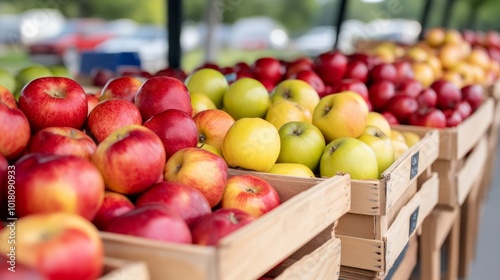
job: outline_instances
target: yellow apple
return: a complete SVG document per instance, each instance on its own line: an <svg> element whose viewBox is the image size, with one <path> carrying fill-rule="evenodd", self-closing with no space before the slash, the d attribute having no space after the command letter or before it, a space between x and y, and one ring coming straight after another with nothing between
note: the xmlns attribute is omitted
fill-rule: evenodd
<svg viewBox="0 0 500 280"><path fill-rule="evenodd" d="M433 69L435 78L438 79L442 76L443 72L442 65L440 59L435 55L430 55L427 60L428 65Z"/></svg>
<svg viewBox="0 0 500 280"><path fill-rule="evenodd" d="M210 98L217 108L222 108L222 100L223 96L228 88L228 83L226 79L222 73L216 70L208 68L204 68L195 71L188 76L185 81L185 84L188 89L190 93L195 92L203 93Z"/></svg>
<svg viewBox="0 0 500 280"><path fill-rule="evenodd" d="M373 126L377 127L388 137L391 133L391 128L389 123L385 117L381 114L377 112L373 111L372 111L368 113L367 119L366 126Z"/></svg>
<svg viewBox="0 0 500 280"><path fill-rule="evenodd" d="M216 106L210 98L206 95L202 93L198 92L191 92L190 95L191 104L193 109L192 112L192 116L196 115L196 113L206 110L211 109L216 109Z"/></svg>
<svg viewBox="0 0 500 280"><path fill-rule="evenodd" d="M463 85L468 85L473 83L475 75L470 65L466 62L462 61L463 62L459 62L450 70L459 74L462 79Z"/></svg>
<svg viewBox="0 0 500 280"><path fill-rule="evenodd" d="M199 148L209 151L217 155L218 156L223 158L222 151L219 149L209 144L203 143L204 144L199 144Z"/></svg>
<svg viewBox="0 0 500 280"><path fill-rule="evenodd" d="M452 44L456 44L463 43L463 38L461 34L458 30L454 29L448 29L445 31L444 42L445 44L452 43Z"/></svg>
<svg viewBox="0 0 500 280"><path fill-rule="evenodd" d="M269 107L270 101L269 93L262 83L255 79L249 78L243 78L236 81L230 85L223 97L223 109L228 113L236 120L243 118L264 118Z"/></svg>
<svg viewBox="0 0 500 280"><path fill-rule="evenodd" d="M389 138L396 141L404 142L406 141L404 135L400 132L396 130L391 130L391 133L389 134Z"/></svg>
<svg viewBox="0 0 500 280"><path fill-rule="evenodd" d="M330 142L325 148L320 161L320 177L331 177L339 173L346 173L350 174L351 179L356 179L360 180L369 179L379 179L379 174L376 155L370 147L362 141L351 137L343 137Z"/></svg>
<svg viewBox="0 0 500 280"><path fill-rule="evenodd" d="M289 79L281 82L275 86L270 95L271 101L273 103L279 100L283 99L287 99L293 101L306 108L312 113L319 102L320 98L317 92L311 85L304 81L295 79Z"/></svg>
<svg viewBox="0 0 500 280"><path fill-rule="evenodd" d="M276 127L278 130L285 124L292 121L300 121L312 123L312 118L311 113L308 109L301 106L297 103L286 99L281 99L271 104L266 114L265 119Z"/></svg>
<svg viewBox="0 0 500 280"><path fill-rule="evenodd" d="M402 132L403 137L404 136L406 144L409 146L407 147L411 147L419 141L420 141L421 137L417 134L413 132L409 131L404 131L406 132Z"/></svg>
<svg viewBox="0 0 500 280"><path fill-rule="evenodd" d="M412 63L412 68L414 72L414 78L422 84L425 88L430 86L435 80L435 74L433 69L430 65L429 63L423 62L416 62Z"/></svg>
<svg viewBox="0 0 500 280"><path fill-rule="evenodd" d="M489 55L485 49L479 48L474 48L466 59L467 62L471 64L477 65L484 69L488 67L490 63L490 59Z"/></svg>
<svg viewBox="0 0 500 280"><path fill-rule="evenodd" d="M322 98L313 113L313 124L320 129L324 136L326 141L327 142L344 137L352 137L356 138L361 135L366 125L368 112L366 102L358 94L350 92L343 92L329 95Z"/></svg>
<svg viewBox="0 0 500 280"><path fill-rule="evenodd" d="M383 132L377 127L371 126L367 126L364 131L362 135L357 138L367 144L373 151L377 159L377 164L378 168L379 176L389 167L392 165L395 159L393 146L390 138Z"/></svg>
<svg viewBox="0 0 500 280"><path fill-rule="evenodd" d="M445 39L445 33L444 29L436 27L432 28L431 28L426 32L425 36L425 40L429 45L430 46L435 48L440 46L444 43Z"/></svg>
<svg viewBox="0 0 500 280"><path fill-rule="evenodd" d="M394 152L394 156L395 160L396 160L402 156L409 148L405 141L399 141L392 139L391 140L391 141L393 145Z"/></svg>
<svg viewBox="0 0 500 280"><path fill-rule="evenodd" d="M426 50L419 46L413 46L408 49L406 53L406 57L410 58L412 62L423 62L428 60L429 54Z"/></svg>
<svg viewBox="0 0 500 280"><path fill-rule="evenodd" d="M438 56L441 61L442 66L446 69L450 69L452 68L458 63L462 60L462 52L463 52L460 46L456 44L446 44L441 47Z"/></svg>
<svg viewBox="0 0 500 280"><path fill-rule="evenodd" d="M443 73L442 79L453 83L454 84L459 88L460 88L465 85L462 77L458 72L452 71L450 70Z"/></svg>
<svg viewBox="0 0 500 280"><path fill-rule="evenodd" d="M315 177L314 173L306 166L302 164L298 163L275 163L271 168L268 172L268 173L277 174L287 175L291 176L302 177L311 178Z"/></svg>
<svg viewBox="0 0 500 280"><path fill-rule="evenodd" d="M227 132L222 145L222 153L224 158L230 167L247 169L257 171L266 172L275 164L280 152L280 137L278 131L275 126L263 119L259 118L243 118L236 121Z"/></svg>

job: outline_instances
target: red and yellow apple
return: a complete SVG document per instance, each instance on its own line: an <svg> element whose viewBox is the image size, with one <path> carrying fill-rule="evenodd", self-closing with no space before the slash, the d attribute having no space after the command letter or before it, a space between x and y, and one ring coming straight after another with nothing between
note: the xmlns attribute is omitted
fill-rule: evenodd
<svg viewBox="0 0 500 280"><path fill-rule="evenodd" d="M113 219L121 215L134 209L135 207L128 197L122 194L110 191L106 191L104 197L102 204L92 221L93 224L100 230L105 230Z"/></svg>
<svg viewBox="0 0 500 280"><path fill-rule="evenodd" d="M104 86L101 91L102 93L100 97L100 101L112 98L117 98L126 100L134 103L135 96L143 83L141 80L135 77L127 76L121 76L119 77L113 78L107 81L107 82Z"/></svg>
<svg viewBox="0 0 500 280"><path fill-rule="evenodd" d="M0 88L0 136L1 134L0 143L0 154L7 158L10 161L14 161L20 157L25 151L28 145L31 135L30 125L24 113L16 107L16 103L11 100L11 93L4 88Z"/></svg>
<svg viewBox="0 0 500 280"><path fill-rule="evenodd" d="M193 116L193 120L197 128L198 132L198 144L199 146L207 144L212 146L220 151L226 134L230 127L234 124L235 120L226 112L222 110L216 109L212 109L200 112Z"/></svg>
<svg viewBox="0 0 500 280"><path fill-rule="evenodd" d="M28 151L30 153L46 153L58 155L72 155L84 158L89 159L96 149L96 143L86 134L82 131L69 127L47 127L34 134L30 140Z"/></svg>

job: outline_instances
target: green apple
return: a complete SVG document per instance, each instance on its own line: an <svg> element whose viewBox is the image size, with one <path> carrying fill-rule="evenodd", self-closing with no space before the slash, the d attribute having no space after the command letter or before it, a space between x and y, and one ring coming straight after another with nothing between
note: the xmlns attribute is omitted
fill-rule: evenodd
<svg viewBox="0 0 500 280"><path fill-rule="evenodd" d="M374 126L379 128L383 133L389 137L391 133L391 128L389 123L385 117L380 113L373 111L372 111L368 113L366 126Z"/></svg>
<svg viewBox="0 0 500 280"><path fill-rule="evenodd" d="M311 123L303 122L289 122L282 126L278 131L280 136L281 147L277 162L280 163L299 163L304 165L313 171L315 171L319 165L320 159L326 145L323 135L319 129Z"/></svg>
<svg viewBox="0 0 500 280"><path fill-rule="evenodd" d="M377 161L379 172L379 176L389 167L393 164L395 160L394 149L391 140L382 130L377 127L373 126L367 126L362 134L357 138L367 144L371 148L375 154Z"/></svg>
<svg viewBox="0 0 500 280"><path fill-rule="evenodd" d="M222 146L222 155L230 167L239 168L263 172L267 172L276 162L280 151L280 137L277 129L272 124L261 118L241 118L232 125L227 132L224 138Z"/></svg>
<svg viewBox="0 0 500 280"><path fill-rule="evenodd" d="M27 66L19 70L16 76L16 81L17 83L15 95L17 99L18 98L21 90L26 84L33 80L37 78L44 77L48 77L53 76L52 71L47 67L43 65L40 65L37 64L33 65Z"/></svg>
<svg viewBox="0 0 500 280"><path fill-rule="evenodd" d="M268 91L258 80L251 78L242 78L232 83L227 90L223 97L223 109L228 113L236 120L243 118L264 118L270 105L270 100Z"/></svg>
<svg viewBox="0 0 500 280"><path fill-rule="evenodd" d="M366 126L368 112L366 104L359 95L348 92L339 93L328 95L322 98L313 112L313 124L317 126L322 132L327 143L339 138L348 137L358 138L362 134Z"/></svg>
<svg viewBox="0 0 500 280"><path fill-rule="evenodd" d="M73 78L73 75L72 75L67 67L62 65L50 65L48 67L52 73L53 76L55 76Z"/></svg>
<svg viewBox="0 0 500 280"><path fill-rule="evenodd" d="M12 93L14 93L16 90L17 85L16 84L16 80L14 75L10 72L3 68L0 68L0 85L4 86L6 88Z"/></svg>
<svg viewBox="0 0 500 280"><path fill-rule="evenodd" d="M223 156L221 150L209 144L203 143L202 144L198 144L199 149L200 148L211 152L222 158L223 158Z"/></svg>
<svg viewBox="0 0 500 280"><path fill-rule="evenodd" d="M376 155L370 147L362 141L351 137L344 137L331 141L325 148L320 160L320 177L331 177L339 173L346 173L350 174L351 179L360 180L378 179L378 168Z"/></svg>
<svg viewBox="0 0 500 280"><path fill-rule="evenodd" d="M405 141L400 141L392 139L391 140L391 141L393 145L395 160L396 160L404 154L409 148L409 147Z"/></svg>
<svg viewBox="0 0 500 280"><path fill-rule="evenodd" d="M192 112L192 116L196 115L196 113L206 110L211 109L216 109L216 106L210 98L206 95L202 93L198 92L191 92L190 95L191 104L193 109Z"/></svg>
<svg viewBox="0 0 500 280"><path fill-rule="evenodd" d="M185 81L185 84L190 92L199 92L204 94L210 98L217 108L222 108L222 100L225 93L228 88L228 83L224 75L220 72L214 69L208 68L204 68L195 71L188 76Z"/></svg>
<svg viewBox="0 0 500 280"><path fill-rule="evenodd" d="M311 113L308 109L303 107L297 103L286 99L282 99L275 102L271 104L266 114L265 119L276 127L278 130L285 124L292 121L302 121L312 123L312 117Z"/></svg>
<svg viewBox="0 0 500 280"><path fill-rule="evenodd" d="M411 147L421 140L421 137L417 134L414 132L408 131L404 131L406 132L402 132L403 137L404 136L406 144L409 146L407 147Z"/></svg>
<svg viewBox="0 0 500 280"><path fill-rule="evenodd" d="M306 166L302 164L298 163L275 163L267 173L278 174L298 177L302 177L311 178L315 177L313 171Z"/></svg>
<svg viewBox="0 0 500 280"><path fill-rule="evenodd" d="M316 90L308 83L304 81L295 79L288 79L281 82L275 86L271 93L271 102L273 103L278 100L285 99L293 101L306 108L312 113L320 100L320 98Z"/></svg>

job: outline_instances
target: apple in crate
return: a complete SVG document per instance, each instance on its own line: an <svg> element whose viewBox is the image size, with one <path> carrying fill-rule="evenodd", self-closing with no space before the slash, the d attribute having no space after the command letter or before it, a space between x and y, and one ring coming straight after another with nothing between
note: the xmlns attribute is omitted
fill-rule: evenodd
<svg viewBox="0 0 500 280"><path fill-rule="evenodd" d="M389 121L387 120L385 116L380 113L373 111L372 111L368 113L366 126L374 126L380 129L385 135L390 136L391 132L391 127Z"/></svg>
<svg viewBox="0 0 500 280"><path fill-rule="evenodd" d="M106 229L107 232L122 234L134 236L161 241L186 244L190 244L192 241L191 233L187 224L175 210L163 204L157 203L150 203L143 205L113 219Z"/></svg>
<svg viewBox="0 0 500 280"><path fill-rule="evenodd" d="M125 194L135 194L143 191L158 181L161 176L166 160L165 150L161 139L152 131L144 126L136 125L130 125L121 128L115 131L100 143L92 157L92 161L97 167L101 173L107 186L110 190Z"/></svg>
<svg viewBox="0 0 500 280"><path fill-rule="evenodd" d="M235 120L248 117L255 117L264 118L270 104L269 92L260 81L250 78L243 78L236 81L229 86L223 97L223 110L230 114Z"/></svg>
<svg viewBox="0 0 500 280"><path fill-rule="evenodd" d="M103 201L105 188L103 179L99 171L89 160L75 156L64 156L47 154L33 153L24 156L15 163L16 177L16 212L19 217L40 213L63 212L78 214L91 221L99 209Z"/></svg>
<svg viewBox="0 0 500 280"><path fill-rule="evenodd" d="M375 82L384 80L392 82L396 82L398 77L398 73L396 68L393 64L389 63L383 63L376 65L370 70L369 75L370 81Z"/></svg>
<svg viewBox="0 0 500 280"><path fill-rule="evenodd" d="M288 79L292 77L294 75L302 71L308 70L312 70L313 66L313 62L311 58L307 57L300 57L298 58L293 60L288 63L285 68L285 78Z"/></svg>
<svg viewBox="0 0 500 280"><path fill-rule="evenodd" d="M98 96L94 94L91 94L87 93L86 96L88 106L88 110L87 115L95 108L100 101Z"/></svg>
<svg viewBox="0 0 500 280"><path fill-rule="evenodd" d="M125 196L125 195L110 191L106 191L104 197L103 201L101 205L92 222L99 230L105 230L109 225L113 219L121 215L134 209L135 207L128 197Z"/></svg>
<svg viewBox="0 0 500 280"><path fill-rule="evenodd" d="M185 148L178 151L168 159L165 165L164 174L165 181L170 182L174 182L186 184L195 188L203 194L209 203L211 208L216 206L221 200L227 181L227 175L228 167L224 159L211 152L195 147L193 148Z"/></svg>
<svg viewBox="0 0 500 280"><path fill-rule="evenodd" d="M122 76L120 77L112 78L105 84L101 91L102 93L100 97L100 101L106 100L112 98L117 98L126 100L134 103L135 96L143 83L140 79L134 77L128 76Z"/></svg>
<svg viewBox="0 0 500 280"><path fill-rule="evenodd" d="M224 158L229 166L235 168L242 168L257 171L266 172L275 164L280 152L280 137L278 131L274 125L260 118L243 118L236 121L230 128L227 133L222 146L222 153Z"/></svg>
<svg viewBox="0 0 500 280"><path fill-rule="evenodd" d="M30 153L46 153L58 155L71 155L78 156L83 158L90 159L92 154L96 151L96 143L86 134L84 132L74 128L68 127L47 127L35 133L30 140L28 151Z"/></svg>
<svg viewBox="0 0 500 280"><path fill-rule="evenodd" d="M1 84L0 85L0 103L2 103L6 105L7 107L12 108L16 107L17 109L17 102L12 92L6 87ZM0 70L1 72L1 68Z"/></svg>
<svg viewBox="0 0 500 280"><path fill-rule="evenodd" d="M365 101L370 102L369 99L369 92L367 86L362 82L358 80L352 79L344 79L335 85L335 91L337 92L350 91L358 93Z"/></svg>
<svg viewBox="0 0 500 280"><path fill-rule="evenodd" d="M140 112L134 104L128 100L115 98L110 98L100 102L93 110L92 110L88 116L86 127L89 133L100 143L113 132L122 127L135 124L140 125L142 124L142 120Z"/></svg>
<svg viewBox="0 0 500 280"><path fill-rule="evenodd" d="M274 103L279 100L286 99L295 102L303 107L307 109L312 113L319 102L320 98L317 91L309 84L301 80L288 79L283 81L276 85L276 86L271 93L271 102Z"/></svg>
<svg viewBox="0 0 500 280"><path fill-rule="evenodd" d="M202 192L196 188L183 183L173 182L159 182L140 195L136 201L136 206L140 207L149 203L161 203L170 207L174 210L184 219L188 226L190 226L200 218L212 212L210 204Z"/></svg>
<svg viewBox="0 0 500 280"><path fill-rule="evenodd" d="M284 124L295 121L298 121L312 123L312 113L306 108L302 106L295 102L291 101L287 99L281 99L271 104L266 114L265 120L272 124L279 130Z"/></svg>
<svg viewBox="0 0 500 280"><path fill-rule="evenodd" d="M228 83L224 75L219 71L214 69L208 68L203 68L193 72L188 76L184 82L188 89L190 93L201 93L209 97L211 101L215 104L216 108L222 108L222 99L228 87Z"/></svg>
<svg viewBox="0 0 500 280"><path fill-rule="evenodd" d="M199 220L193 227L191 232L192 232L193 243L201 245L212 246L217 245L220 239L241 228L255 220L255 217L244 211L243 210L223 208L215 211Z"/></svg>
<svg viewBox="0 0 500 280"><path fill-rule="evenodd" d="M314 70L321 78L325 83L333 84L341 80L346 72L348 61L347 57L339 51L329 51L319 55L314 61Z"/></svg>
<svg viewBox="0 0 500 280"><path fill-rule="evenodd" d="M210 98L206 95L202 93L196 92L191 92L190 95L190 99L193 111L192 112L193 116L202 111L212 109L216 109L217 107L216 106Z"/></svg>
<svg viewBox="0 0 500 280"><path fill-rule="evenodd" d="M301 80L311 85L316 91L320 97L321 97L329 93L330 92L326 92L326 88L324 83L318 75L312 70L303 70L291 76L290 79L294 79Z"/></svg>
<svg viewBox="0 0 500 280"><path fill-rule="evenodd" d="M153 116L158 114L168 109L177 109L185 112L190 116L192 116L192 108L189 93L187 88L183 83L183 82L175 78L164 76L155 76L145 81L139 90L135 98L135 104L141 113L143 122L144 122Z"/></svg>
<svg viewBox="0 0 500 280"><path fill-rule="evenodd" d="M31 81L22 89L19 99L19 109L23 111L30 123L31 127L34 132L46 127L72 127L78 129L82 128L87 118L88 108L86 94L81 85L74 80L64 77L42 77Z"/></svg>
<svg viewBox="0 0 500 280"><path fill-rule="evenodd" d="M388 103L387 110L391 112L397 119L401 123L407 123L411 115L417 111L419 107L417 100L413 97L409 96L405 94L397 94L390 99Z"/></svg>
<svg viewBox="0 0 500 280"><path fill-rule="evenodd" d="M386 110L389 101L396 93L396 89L394 83L386 80L376 82L372 83L369 88L369 99L372 104L374 110L380 112Z"/></svg>
<svg viewBox="0 0 500 280"><path fill-rule="evenodd" d="M161 140L165 150L167 160L176 152L184 148L193 147L197 147L198 133L196 125L192 117L183 111L175 109L168 109L152 117L143 124L146 127L155 133Z"/></svg>
<svg viewBox="0 0 500 280"><path fill-rule="evenodd" d="M483 102L486 97L485 94L483 86L482 86L478 84L474 84L472 85L467 85L461 88L461 91L462 99L470 104L472 111L473 112L478 109Z"/></svg>
<svg viewBox="0 0 500 280"><path fill-rule="evenodd" d="M279 156L276 162L279 163L295 163L302 164L309 168L310 170L315 171L319 165L320 158L326 145L323 135L319 129L313 124L305 122L290 122L283 125L278 132L280 136L280 143L281 143Z"/></svg>
<svg viewBox="0 0 500 280"><path fill-rule="evenodd" d="M352 60L348 62L345 73L343 78L346 79L353 79L361 81L361 82L366 83L368 78L369 72L368 67L366 63L360 60Z"/></svg>
<svg viewBox="0 0 500 280"><path fill-rule="evenodd" d="M432 108L436 106L437 104L437 93L431 88L425 88L427 89L423 89L417 97L417 101L419 108Z"/></svg>
<svg viewBox="0 0 500 280"><path fill-rule="evenodd" d="M230 177L227 181L221 203L221 208L234 208L242 210L257 218L272 210L281 204L280 197L272 185L264 179L251 175L236 175Z"/></svg>
<svg viewBox="0 0 500 280"><path fill-rule="evenodd" d="M97 229L90 222L75 214L58 212L49 214L34 214L17 220L15 224L16 237L15 247L16 263L34 270L43 275L43 279L85 279L90 280L98 278L102 275L104 255L103 245ZM0 242L0 251L4 256L11 253L12 245L7 242ZM0 240L7 240L11 234L11 229L7 227L0 231ZM15 280L16 274L13 274Z"/></svg>
<svg viewBox="0 0 500 280"><path fill-rule="evenodd" d="M377 158L372 149L364 142L358 139L350 137L343 137L332 141L326 146L322 155L319 168L321 177L330 177L334 176L338 173L346 173L350 174L351 179L360 180L375 179L379 179L379 172Z"/></svg>
<svg viewBox="0 0 500 280"><path fill-rule="evenodd" d="M330 142L335 139L343 137L358 137L363 132L366 125L367 115L369 110L366 103L362 97L356 93L348 91L330 95L323 97L313 112L313 124L320 129L325 138L326 142Z"/></svg>
<svg viewBox="0 0 500 280"><path fill-rule="evenodd" d="M6 88L0 89L0 95L3 89L4 94L0 96L0 154L7 158L8 161L13 161L19 158L25 151L28 145L31 136L30 125L24 113L16 107L15 100L13 103L9 96L10 92L5 92Z"/></svg>
<svg viewBox="0 0 500 280"><path fill-rule="evenodd" d="M193 116L193 120L196 126L198 133L198 145L202 145L207 144L212 146L220 151L226 134L230 127L234 124L235 120L226 112L222 110L216 109L211 109L200 112Z"/></svg>
<svg viewBox="0 0 500 280"><path fill-rule="evenodd" d="M403 80L399 85L398 84L397 91L413 97L416 98L420 95L421 91L424 90L423 85L418 81L414 79L405 79L407 80Z"/></svg>
<svg viewBox="0 0 500 280"><path fill-rule="evenodd" d="M367 144L372 150L374 152L377 159L377 164L379 172L379 176L389 167L394 163L394 151L392 143L389 137L377 127L373 126L367 126L364 131L362 135L357 138Z"/></svg>
<svg viewBox="0 0 500 280"><path fill-rule="evenodd" d="M315 175L311 169L303 164L299 163L275 163L267 173L276 174L286 175L298 177L313 178L315 177Z"/></svg>
<svg viewBox="0 0 500 280"><path fill-rule="evenodd" d="M431 84L431 88L436 91L437 97L437 102L436 106L443 110L448 109L452 109L462 100L462 95L460 90L454 83L444 80L437 80Z"/></svg>
<svg viewBox="0 0 500 280"><path fill-rule="evenodd" d="M254 78L260 81L264 80L268 80L272 84L276 84L281 81L284 74L284 69L281 64L280 61L275 58L271 57L263 57L256 60L251 67L252 69L252 74Z"/></svg>

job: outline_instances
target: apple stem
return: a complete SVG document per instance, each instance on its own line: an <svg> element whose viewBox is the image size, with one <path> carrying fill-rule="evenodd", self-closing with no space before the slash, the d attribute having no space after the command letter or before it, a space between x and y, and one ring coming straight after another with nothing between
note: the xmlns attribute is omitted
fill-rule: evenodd
<svg viewBox="0 0 500 280"><path fill-rule="evenodd" d="M292 132L296 135L299 136L301 135L303 131L301 129L297 128Z"/></svg>
<svg viewBox="0 0 500 280"><path fill-rule="evenodd" d="M284 89L283 97L287 99L289 99L291 96L290 92L292 92L288 89L286 89L285 91Z"/></svg>
<svg viewBox="0 0 500 280"><path fill-rule="evenodd" d="M238 220L235 214L234 213L230 213L228 218L231 223L234 224L238 224Z"/></svg>
<svg viewBox="0 0 500 280"><path fill-rule="evenodd" d="M248 188L244 190L247 192L250 193L256 193L255 189L251 188Z"/></svg>
<svg viewBox="0 0 500 280"><path fill-rule="evenodd" d="M324 109L324 112L323 112L325 116L331 109L331 107L330 106L326 106Z"/></svg>
<svg viewBox="0 0 500 280"><path fill-rule="evenodd" d="M335 147L331 147L329 151L331 155L332 154L336 151L337 148Z"/></svg>
<svg viewBox="0 0 500 280"><path fill-rule="evenodd" d="M77 134L77 131L75 129L71 129L70 136L71 138L75 138Z"/></svg>
<svg viewBox="0 0 500 280"><path fill-rule="evenodd" d="M199 134L198 137L198 142L201 143L205 143L206 138L205 135L201 134Z"/></svg>

